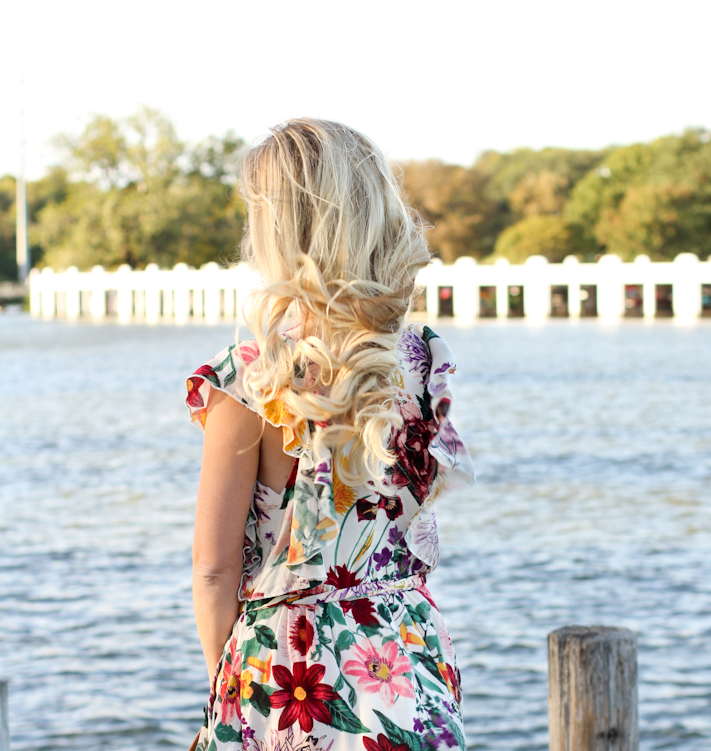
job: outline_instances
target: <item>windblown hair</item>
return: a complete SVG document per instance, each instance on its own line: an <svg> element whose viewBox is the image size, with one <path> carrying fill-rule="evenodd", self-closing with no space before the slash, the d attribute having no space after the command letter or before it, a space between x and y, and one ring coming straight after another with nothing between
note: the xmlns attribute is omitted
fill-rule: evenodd
<svg viewBox="0 0 711 751"><path fill-rule="evenodd" d="M273 129L270 136L247 153L241 172L242 190L249 214L241 255L265 278L265 287L253 294L247 319L259 345L260 356L245 367L245 387L253 398L264 406L276 398L282 401L294 426L304 419L327 425L314 438L333 450L340 479L351 487L371 478L379 490L386 492L385 473L397 460L390 447L392 432L404 424L395 402L396 347L413 293L415 276L431 259L420 218L403 200L401 189L381 151L367 137L339 123L312 119L295 119ZM296 315L300 328L291 345L281 334L289 315Z"/></svg>

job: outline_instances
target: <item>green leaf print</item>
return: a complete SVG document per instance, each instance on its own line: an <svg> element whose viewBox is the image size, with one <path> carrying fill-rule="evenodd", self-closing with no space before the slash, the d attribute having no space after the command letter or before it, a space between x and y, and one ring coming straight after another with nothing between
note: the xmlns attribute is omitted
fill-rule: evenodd
<svg viewBox="0 0 711 751"><path fill-rule="evenodd" d="M343 676L342 674L339 674L338 678L333 686L333 690L336 694L337 693L342 689L344 685L344 681Z"/></svg>
<svg viewBox="0 0 711 751"><path fill-rule="evenodd" d="M326 701L325 703L331 715L332 721L332 726L338 730L354 734L371 732L368 728L363 725L360 720L352 711L348 706L345 701L340 698L332 701Z"/></svg>
<svg viewBox="0 0 711 751"><path fill-rule="evenodd" d="M425 653L410 652L410 657L416 660L428 670L440 683L444 683L443 679L433 658L429 654Z"/></svg>
<svg viewBox="0 0 711 751"><path fill-rule="evenodd" d="M259 621L269 618L273 614L269 608L265 608L261 610L248 611L246 619L248 626L252 626Z"/></svg>
<svg viewBox="0 0 711 751"><path fill-rule="evenodd" d="M419 623L421 624L426 622L426 619L421 613L418 609L410 605L406 605L407 610L409 614L412 619L413 623Z"/></svg>
<svg viewBox="0 0 711 751"><path fill-rule="evenodd" d="M276 567L281 565L285 563L288 555L289 546L287 544L283 549L271 565L272 567Z"/></svg>
<svg viewBox="0 0 711 751"><path fill-rule="evenodd" d="M344 626L346 625L346 621L341 609L339 606L332 603L328 603L326 607L327 607L332 620Z"/></svg>
<svg viewBox="0 0 711 751"><path fill-rule="evenodd" d="M276 650L278 646L273 630L267 626L263 625L257 625L254 629L257 640L264 646L272 650Z"/></svg>
<svg viewBox="0 0 711 751"><path fill-rule="evenodd" d="M416 394L416 398L424 421L430 421L434 419L433 413L431 407L431 398L429 392L426 390L421 398L419 394Z"/></svg>
<svg viewBox="0 0 711 751"><path fill-rule="evenodd" d="M355 705L357 701L357 694L354 688L351 685L349 692L348 702L350 703L351 707L355 706Z"/></svg>
<svg viewBox="0 0 711 751"><path fill-rule="evenodd" d="M441 338L431 329L425 325L423 329L422 339L428 344L430 340L436 338Z"/></svg>
<svg viewBox="0 0 711 751"><path fill-rule="evenodd" d="M423 619L423 621L428 621L430 617L431 607L428 602L422 602L416 606L416 610L420 615Z"/></svg>
<svg viewBox="0 0 711 751"><path fill-rule="evenodd" d="M383 603L379 603L377 607L377 611L381 618L387 623L391 623L391 618L390 611Z"/></svg>
<svg viewBox="0 0 711 751"><path fill-rule="evenodd" d="M352 645L355 641L355 636L349 631L342 631L339 635L336 642L336 648L340 651L347 651Z"/></svg>
<svg viewBox="0 0 711 751"><path fill-rule="evenodd" d="M215 738L213 738L210 743L207 749L207 751L217 751L217 747L216 745Z"/></svg>
<svg viewBox="0 0 711 751"><path fill-rule="evenodd" d="M249 700L250 704L261 714L265 717L269 716L271 708L269 696L261 685L252 682L251 686L253 693Z"/></svg>
<svg viewBox="0 0 711 751"><path fill-rule="evenodd" d="M415 671L414 676L416 680L420 685L421 689L426 689L430 691L434 691L436 694L441 693L442 687L436 685L428 679L421 675Z"/></svg>
<svg viewBox="0 0 711 751"><path fill-rule="evenodd" d="M361 624L357 627L366 637L370 638L379 635L381 628L380 624L372 626Z"/></svg>
<svg viewBox="0 0 711 751"><path fill-rule="evenodd" d="M241 730L238 731L230 725L217 724L215 728L215 737L222 742L226 743L231 742L242 743L243 740Z"/></svg>
<svg viewBox="0 0 711 751"><path fill-rule="evenodd" d="M373 710L378 717L386 734L392 745L406 744L411 751L422 751L423 746L419 736L415 733L401 728L393 722L386 716L377 710Z"/></svg>
<svg viewBox="0 0 711 751"><path fill-rule="evenodd" d="M253 637L242 643L242 661L244 666L248 657L256 657L260 652L262 645L257 638Z"/></svg>

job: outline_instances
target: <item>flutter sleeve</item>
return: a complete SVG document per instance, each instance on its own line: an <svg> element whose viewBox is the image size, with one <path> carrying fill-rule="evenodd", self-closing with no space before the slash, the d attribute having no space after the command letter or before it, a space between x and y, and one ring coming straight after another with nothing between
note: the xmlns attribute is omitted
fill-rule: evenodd
<svg viewBox="0 0 711 751"><path fill-rule="evenodd" d="M429 452L437 461L449 481L472 481L475 475L472 460L450 419L453 397L451 387L451 377L456 369L452 354L446 342L425 325L422 335L430 351L431 361L429 379L426 387L430 397L430 402L435 424L435 433L429 445Z"/></svg>
<svg viewBox="0 0 711 751"><path fill-rule="evenodd" d="M263 412L246 393L243 383L243 367L260 355L255 341L248 341L231 345L194 371L186 380L187 393L185 401L189 411L191 421L200 428L204 429L209 398L213 388L226 393L252 410L261 414Z"/></svg>
<svg viewBox="0 0 711 751"><path fill-rule="evenodd" d="M409 364L409 370L418 373L419 388L415 389L416 399L431 436L427 449L428 454L436 463L436 468L430 468L428 461L423 464L426 469L427 480L426 491L419 496L420 506L409 522L405 538L409 550L432 570L437 566L439 559L439 544L436 518L434 508L436 499L443 488L467 484L474 481L474 468L470 457L450 418L453 400L451 377L456 369L452 354L445 341L426 326L412 326L405 348L405 357ZM400 457L400 463L407 460Z"/></svg>

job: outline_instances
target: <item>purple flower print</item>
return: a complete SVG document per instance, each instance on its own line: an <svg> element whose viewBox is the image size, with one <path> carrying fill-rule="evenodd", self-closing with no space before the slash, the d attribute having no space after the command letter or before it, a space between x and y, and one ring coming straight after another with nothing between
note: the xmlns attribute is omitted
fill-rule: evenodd
<svg viewBox="0 0 711 751"><path fill-rule="evenodd" d="M396 527L392 527L389 532L388 541L391 545L395 546L399 544L403 540L404 536L402 532Z"/></svg>
<svg viewBox="0 0 711 751"><path fill-rule="evenodd" d="M410 372L419 372L423 380L427 377L431 366L431 356L428 348L424 341L409 329L405 329L400 340L400 347L403 352L405 361L407 362Z"/></svg>
<svg viewBox="0 0 711 751"><path fill-rule="evenodd" d="M449 749L453 747L459 748L459 744L453 734L447 726L441 730L440 739L439 737L440 742L444 741Z"/></svg>
<svg viewBox="0 0 711 751"><path fill-rule="evenodd" d="M434 370L435 375L443 373L449 371L453 371L454 365L448 362L444 362L441 366Z"/></svg>
<svg viewBox="0 0 711 751"><path fill-rule="evenodd" d="M389 548L385 547L380 553L373 553L373 559L376 564L376 571L378 571L382 568L385 568L389 563L392 557L392 552Z"/></svg>

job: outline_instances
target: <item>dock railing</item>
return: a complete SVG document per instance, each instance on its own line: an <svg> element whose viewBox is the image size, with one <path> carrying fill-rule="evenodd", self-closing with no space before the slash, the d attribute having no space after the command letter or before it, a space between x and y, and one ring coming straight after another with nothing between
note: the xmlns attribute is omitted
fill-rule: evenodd
<svg viewBox="0 0 711 751"><path fill-rule="evenodd" d="M462 257L450 266L436 260L420 273L416 282L425 290L415 309L416 315L453 318L464 323L483 318L523 318L536 322L552 317L596 317L607 321L630 317L646 318L667 317L686 323L711 314L711 260L702 261L692 253L681 253L672 262L652 262L644 254L627 264L615 255L603 255L597 263L582 263L572 255L560 263L550 263L542 256L531 256L524 264L514 265L502 258L494 264L477 263L474 258ZM186 322L191 319L207 321L241 320L243 302L260 281L244 262L227 269L210 262L198 270L179 263L172 269L161 269L154 263L139 271L124 265L112 273L99 266L86 273L73 268L62 271L32 269L29 279L31 314L47 318L62 317L72 319L82 316L101 319Z"/></svg>

